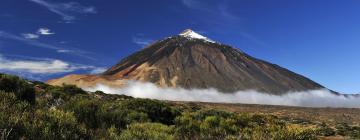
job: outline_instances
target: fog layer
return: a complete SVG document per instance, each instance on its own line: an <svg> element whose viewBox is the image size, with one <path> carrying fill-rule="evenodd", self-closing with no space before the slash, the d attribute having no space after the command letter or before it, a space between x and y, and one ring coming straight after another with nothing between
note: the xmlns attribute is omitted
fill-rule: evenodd
<svg viewBox="0 0 360 140"><path fill-rule="evenodd" d="M195 101L206 102L229 103L259 104L274 105L299 106L308 107L339 107L360 108L360 97L351 96L347 97L333 94L328 90L324 89L299 92L290 92L286 94L280 96L263 93L252 90L240 91L233 93L223 93L218 91L214 89L194 89L172 88L161 88L151 83L147 83L137 82L131 81L133 82L129 82L128 86L121 88L114 88L99 84L93 88L85 89L89 91L94 91L99 90L109 94L122 94L134 97L141 98L146 98L163 100L180 101Z"/></svg>

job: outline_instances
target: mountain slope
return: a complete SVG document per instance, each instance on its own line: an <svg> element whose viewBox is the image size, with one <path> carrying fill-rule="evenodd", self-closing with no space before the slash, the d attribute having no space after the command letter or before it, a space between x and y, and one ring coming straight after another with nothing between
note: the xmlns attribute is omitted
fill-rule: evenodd
<svg viewBox="0 0 360 140"><path fill-rule="evenodd" d="M143 49L125 58L102 74L98 75L81 75L66 77L49 81L50 84L59 84L64 83L75 84L83 87L92 86L97 83L109 84L113 86L122 86L126 80L136 80L150 82L154 83L162 87L180 87L189 89L198 88L215 88L224 92L232 92L240 90L247 90L251 89L274 94L279 94L291 91L299 91L323 88L324 87L307 78L276 65L254 58L239 50L223 44L215 42L190 30L186 30L179 35L171 37L158 41Z"/></svg>

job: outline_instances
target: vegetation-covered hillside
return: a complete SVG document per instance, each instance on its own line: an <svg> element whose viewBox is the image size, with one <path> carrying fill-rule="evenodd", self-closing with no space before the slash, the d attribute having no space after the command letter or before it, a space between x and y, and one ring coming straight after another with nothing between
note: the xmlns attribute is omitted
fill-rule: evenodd
<svg viewBox="0 0 360 140"><path fill-rule="evenodd" d="M28 81L19 78L15 76L0 74L0 139L103 139L122 139L126 140L131 139L139 139L144 140L151 139L156 140L177 139L181 140L192 139L200 140L215 139L267 140L271 139L276 140L299 140L318 139L336 137L341 137L351 139L360 139L360 127L347 124L342 124L330 125L325 122L299 121L294 121L290 119L284 119L273 115L246 113L235 113L209 109L194 105L181 105L155 100L134 98L122 95L111 95L100 92L90 93L71 85L65 85L61 87L51 86L40 82Z"/></svg>

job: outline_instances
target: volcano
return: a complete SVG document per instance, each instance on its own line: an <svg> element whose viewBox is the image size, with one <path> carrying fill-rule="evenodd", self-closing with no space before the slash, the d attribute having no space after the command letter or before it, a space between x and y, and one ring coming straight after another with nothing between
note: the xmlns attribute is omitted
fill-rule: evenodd
<svg viewBox="0 0 360 140"><path fill-rule="evenodd" d="M272 94L282 94L291 91L301 91L325 88L323 86L307 78L279 66L253 57L233 47L214 41L191 30L187 29L180 34L157 41L137 52L123 59L117 64L113 66L103 73L96 75L69 75L61 78L48 81L48 83L53 85L72 84L85 88L94 86L98 84L102 84L114 87L120 87L126 85L128 80L133 80L153 83L161 87L176 87L188 89L204 89L213 88L223 92L229 93L241 90L255 90Z"/></svg>

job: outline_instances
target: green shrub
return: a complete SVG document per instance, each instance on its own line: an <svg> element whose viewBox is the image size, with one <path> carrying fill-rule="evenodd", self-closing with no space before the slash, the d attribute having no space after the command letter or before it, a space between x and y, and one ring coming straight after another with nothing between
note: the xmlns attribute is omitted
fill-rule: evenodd
<svg viewBox="0 0 360 140"><path fill-rule="evenodd" d="M83 90L82 89L77 87L78 86L72 85L68 85L64 84L62 87L63 91L68 94L72 95L81 94L86 94L87 92Z"/></svg>
<svg viewBox="0 0 360 140"><path fill-rule="evenodd" d="M280 126L271 124L271 125L264 127L266 126L257 126L254 128L246 128L241 131L241 139L246 140L315 140L317 139L316 134L313 130L309 129L302 130L296 129L289 129L283 126Z"/></svg>
<svg viewBox="0 0 360 140"><path fill-rule="evenodd" d="M28 113L31 109L30 103L26 101L22 101L17 99L15 94L13 93L7 93L3 91L0 91L0 129L2 133L0 134L1 138L8 139L18 139L23 135L22 131L23 127L21 122L28 117L29 113Z"/></svg>
<svg viewBox="0 0 360 140"><path fill-rule="evenodd" d="M239 134L240 128L238 124L240 124L242 120L238 120L236 114L219 111L212 110L200 111L194 112L185 112L180 116L176 118L175 126L176 136L180 139L223 139L229 137L237 138L235 137Z"/></svg>
<svg viewBox="0 0 360 140"><path fill-rule="evenodd" d="M89 99L76 99L78 100L73 100L66 105L65 108L67 110L74 112L74 114L79 122L86 124L86 126L90 127L91 128L97 128L99 123L98 117L97 115L100 108L100 104L98 101Z"/></svg>
<svg viewBox="0 0 360 140"><path fill-rule="evenodd" d="M316 134L315 131L314 131L310 129L303 130L295 129L291 130L287 129L281 129L278 131L273 132L273 134L272 139L277 140L290 140L288 139L295 140L317 140Z"/></svg>
<svg viewBox="0 0 360 140"><path fill-rule="evenodd" d="M101 110L98 114L100 120L103 127L107 128L111 126L113 126L119 129L125 129L127 125L137 122L141 123L142 122L148 122L151 120L147 117L149 116L145 113L127 109L119 108L117 108L113 106L109 106L109 104L107 104L102 106Z"/></svg>
<svg viewBox="0 0 360 140"><path fill-rule="evenodd" d="M176 136L180 139L189 139L193 138L195 139L199 137L200 131L200 121L199 121L194 118L192 113L188 112L187 112L185 113L184 113L180 116L176 118L175 125L176 131L175 129Z"/></svg>
<svg viewBox="0 0 360 140"><path fill-rule="evenodd" d="M17 99L27 101L31 103L34 103L35 101L35 91L33 85L27 81L23 80L16 76L6 75L0 75L0 90L7 92L11 92L15 94L17 98Z"/></svg>
<svg viewBox="0 0 360 140"><path fill-rule="evenodd" d="M333 136L337 133L335 131L324 123L322 124L321 125L317 130L316 129L318 135L323 136Z"/></svg>
<svg viewBox="0 0 360 140"><path fill-rule="evenodd" d="M67 112L59 110L37 110L34 115L36 115L32 118L28 118L28 119L23 121L24 129L24 136L29 139L65 139L83 139L88 137L86 135L84 130L82 130L81 125L78 124L74 115L72 112Z"/></svg>
<svg viewBox="0 0 360 140"><path fill-rule="evenodd" d="M169 125L174 124L174 120L180 113L175 109L171 107L163 102L154 100L146 99L129 99L131 100L126 100L121 103L121 108L135 111L142 112L148 115L148 116L153 122L157 122Z"/></svg>
<svg viewBox="0 0 360 140"><path fill-rule="evenodd" d="M172 140L174 139L173 132L173 128L159 123L133 123L125 130L120 134L120 136L115 138L115 139L126 140L134 139L135 140Z"/></svg>
<svg viewBox="0 0 360 140"><path fill-rule="evenodd" d="M344 136L348 136L355 139L360 139L360 127L358 126L348 126L350 125L343 123L339 123L341 124L337 124L336 127L336 133L339 135Z"/></svg>

